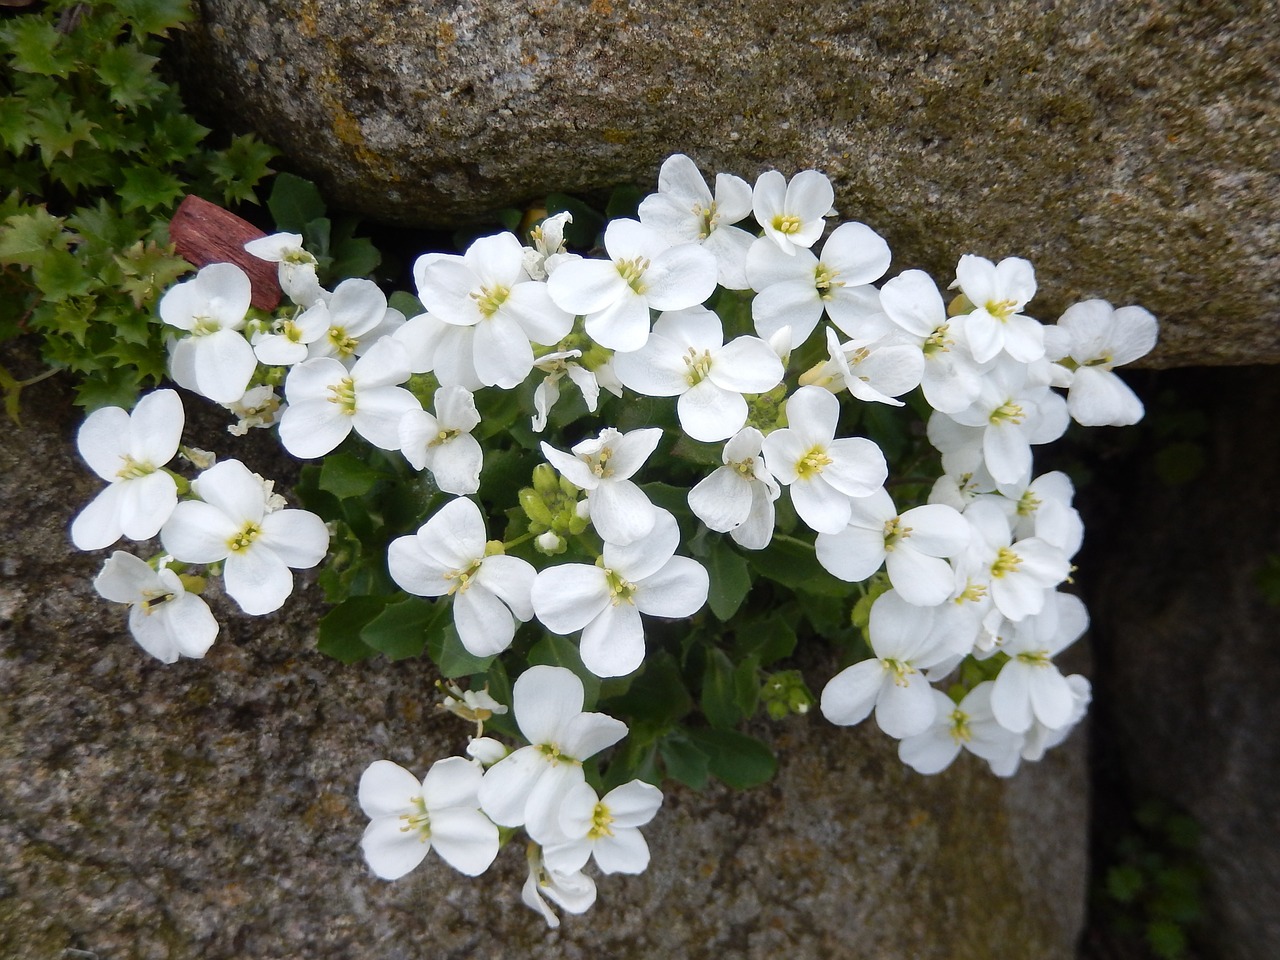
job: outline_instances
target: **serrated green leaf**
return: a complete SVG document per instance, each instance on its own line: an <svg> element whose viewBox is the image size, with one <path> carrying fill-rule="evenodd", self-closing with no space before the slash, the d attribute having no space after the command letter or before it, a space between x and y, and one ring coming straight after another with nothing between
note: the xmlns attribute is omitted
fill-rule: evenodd
<svg viewBox="0 0 1280 960"><path fill-rule="evenodd" d="M115 0L115 7L133 28L136 35L146 35L163 36L171 30L191 21L193 14L189 0Z"/></svg>
<svg viewBox="0 0 1280 960"><path fill-rule="evenodd" d="M480 658L470 653L462 644L451 618L443 628L432 633L428 638L427 653L446 679L468 676L486 672L494 658L490 657Z"/></svg>
<svg viewBox="0 0 1280 960"><path fill-rule="evenodd" d="M724 537L713 536L704 561L710 579L708 603L714 615L721 621L726 621L733 617L750 591L751 578L746 560L730 546Z"/></svg>
<svg viewBox="0 0 1280 960"><path fill-rule="evenodd" d="M257 203L254 187L271 173L270 162L279 152L252 135L238 135L223 151L209 151L205 164L214 176L215 184L221 189L224 202L229 204L248 201Z"/></svg>
<svg viewBox="0 0 1280 960"><path fill-rule="evenodd" d="M120 289L129 296L135 308L140 310L153 302L179 278L193 269L191 264L174 253L171 248L162 247L153 242L145 243L139 241L126 250L125 254L112 257L123 273L119 283Z"/></svg>
<svg viewBox="0 0 1280 960"><path fill-rule="evenodd" d="M279 231L302 234L307 224L325 215L325 204L315 184L308 180L284 171L276 176L267 205Z"/></svg>
<svg viewBox="0 0 1280 960"><path fill-rule="evenodd" d="M361 641L393 660L397 660L420 656L427 645L430 637L439 632L450 622L449 603L442 601L433 601L419 597L409 597L403 600L386 605L379 614L367 623L360 631Z"/></svg>
<svg viewBox="0 0 1280 960"><path fill-rule="evenodd" d="M0 98L0 139L9 151L16 155L32 142L29 120L30 103L24 97L9 96Z"/></svg>
<svg viewBox="0 0 1280 960"><path fill-rule="evenodd" d="M152 108L142 112L139 117L137 127L147 131L146 141L138 146L145 151L145 157L157 166L184 163L196 153L202 141L211 131L182 110L180 101L170 104L160 101Z"/></svg>
<svg viewBox="0 0 1280 960"><path fill-rule="evenodd" d="M762 620L758 620L735 632L735 653L740 657L754 656L761 664L768 665L790 656L794 651L797 641L797 637L792 620L778 612Z"/></svg>
<svg viewBox="0 0 1280 960"><path fill-rule="evenodd" d="M39 148L43 162L47 168L59 154L71 155L78 143L93 142L92 132L98 125L90 120L82 111L72 110L61 100L53 100L38 108L31 111L31 126L32 140Z"/></svg>
<svg viewBox="0 0 1280 960"><path fill-rule="evenodd" d="M125 211L136 209L149 210L172 207L185 193L185 186L176 176L151 167L135 166L123 171L123 181L118 190Z"/></svg>
<svg viewBox="0 0 1280 960"><path fill-rule="evenodd" d="M36 14L29 14L17 17L0 31L0 40L11 52L10 68L20 72L47 76L68 77L75 63L62 41L63 37L49 20Z"/></svg>
<svg viewBox="0 0 1280 960"><path fill-rule="evenodd" d="M725 653L717 648L708 647L706 651L700 702L702 712L712 727L730 729L743 718L737 704L734 673L734 666Z"/></svg>
<svg viewBox="0 0 1280 960"><path fill-rule="evenodd" d="M100 55L94 69L95 74L108 89L108 96L112 103L127 109L137 107L157 97L164 89L164 84L153 72L160 58L143 53L135 44L124 44L106 49Z"/></svg>
<svg viewBox="0 0 1280 960"><path fill-rule="evenodd" d="M705 751L694 744L683 731L673 731L659 742L658 749L667 776L699 792L704 789L710 775L710 759Z"/></svg>
<svg viewBox="0 0 1280 960"><path fill-rule="evenodd" d="M72 253L65 250L53 249L48 251L42 262L33 266L33 275L36 283L44 295L45 300L51 303L57 303L70 297L84 295L101 283L93 275L86 271L82 262Z"/></svg>
<svg viewBox="0 0 1280 960"><path fill-rule="evenodd" d="M317 650L346 664L351 663L373 656L376 651L363 642L360 636L362 629L382 611L388 601L385 597L359 596L347 599L330 610L319 622Z"/></svg>
<svg viewBox="0 0 1280 960"><path fill-rule="evenodd" d="M689 732L691 741L708 755L710 772L731 787L738 789L748 789L768 781L776 773L777 762L770 748L761 741L733 730L709 729L698 729Z"/></svg>
<svg viewBox="0 0 1280 960"><path fill-rule="evenodd" d="M318 481L319 488L341 499L364 496L385 475L355 455L348 453L339 453L325 458L321 466Z"/></svg>
<svg viewBox="0 0 1280 960"><path fill-rule="evenodd" d="M90 375L75 387L75 404L89 413L97 409L113 406L131 408L136 402L141 386L135 371L122 368L112 368Z"/></svg>
<svg viewBox="0 0 1280 960"><path fill-rule="evenodd" d="M63 219L50 215L43 206L22 214L9 217L0 229L0 265L12 264L33 267L43 264L52 250L65 250L69 245L70 239L63 231Z"/></svg>

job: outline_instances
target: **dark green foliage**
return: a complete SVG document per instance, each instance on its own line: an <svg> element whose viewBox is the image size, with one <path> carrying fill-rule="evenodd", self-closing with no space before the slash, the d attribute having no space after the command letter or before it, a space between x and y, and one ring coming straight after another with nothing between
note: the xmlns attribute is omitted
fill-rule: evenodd
<svg viewBox="0 0 1280 960"><path fill-rule="evenodd" d="M167 220L184 195L193 193L220 204L255 202L254 187L267 175L274 151L251 136L232 137L219 148L206 141L210 132L187 115L178 91L158 70L162 40L192 17L187 0L102 0L89 4L53 0L37 10L9 17L0 28L0 51L6 59L0 81L0 181L9 192L0 198L0 341L30 332L41 338L43 361L78 376L77 403L90 409L109 404L131 405L140 388L157 383L165 371L163 328L153 311L160 294L191 267L174 254L167 237ZM24 383L6 374L1 380L11 414Z"/></svg>

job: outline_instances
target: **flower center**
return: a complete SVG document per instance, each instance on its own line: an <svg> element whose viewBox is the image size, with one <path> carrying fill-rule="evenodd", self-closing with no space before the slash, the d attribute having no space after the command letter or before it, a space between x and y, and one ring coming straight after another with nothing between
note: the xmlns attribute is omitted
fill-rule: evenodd
<svg viewBox="0 0 1280 960"><path fill-rule="evenodd" d="M893 674L895 685L902 687L910 686L910 676L919 672L908 662L890 658L885 658L881 662L885 670Z"/></svg>
<svg viewBox="0 0 1280 960"><path fill-rule="evenodd" d="M460 436L462 431L459 429L448 430L442 428L433 439L428 442L427 447L433 447L440 446L449 442Z"/></svg>
<svg viewBox="0 0 1280 960"><path fill-rule="evenodd" d="M735 471L746 479L751 480L755 480L754 457L750 457L730 464Z"/></svg>
<svg viewBox="0 0 1280 960"><path fill-rule="evenodd" d="M227 542L231 552L240 553L248 550L251 545L261 533L261 529L256 524L249 522Z"/></svg>
<svg viewBox="0 0 1280 960"><path fill-rule="evenodd" d="M1006 300L988 301L985 305L986 311L993 317L1001 322L1005 322L1016 312L1017 306L1016 301L1005 299Z"/></svg>
<svg viewBox="0 0 1280 960"><path fill-rule="evenodd" d="M694 206L693 213L699 219L700 229L698 239L705 241L718 224L717 204L713 201L704 208L700 203Z"/></svg>
<svg viewBox="0 0 1280 960"><path fill-rule="evenodd" d="M351 356L358 345L358 341L346 333L345 328L334 326L327 331L327 338L339 357L344 358Z"/></svg>
<svg viewBox="0 0 1280 960"><path fill-rule="evenodd" d="M562 752L558 745L554 743L545 743L537 745L537 750L553 764L580 764L580 761Z"/></svg>
<svg viewBox="0 0 1280 960"><path fill-rule="evenodd" d="M950 727L949 731L953 739L958 743L971 741L972 737L969 715L957 707L949 715Z"/></svg>
<svg viewBox="0 0 1280 960"><path fill-rule="evenodd" d="M172 599L174 595L166 590L146 590L142 591L143 599L139 604L144 614L149 615L154 607L156 607Z"/></svg>
<svg viewBox="0 0 1280 960"><path fill-rule="evenodd" d="M835 279L838 275L835 271L820 262L815 269L815 286L820 298L825 301L831 299L834 294L834 289L844 286L844 282Z"/></svg>
<svg viewBox="0 0 1280 960"><path fill-rule="evenodd" d="M820 446L815 446L799 460L796 466L796 474L803 479L807 479L816 474L820 474L823 468L833 462L831 458L827 456L824 448Z"/></svg>
<svg viewBox="0 0 1280 960"><path fill-rule="evenodd" d="M1051 665L1051 658L1047 650L1038 650L1034 651L1026 651L1016 654L1015 659L1020 662L1036 667L1046 667Z"/></svg>
<svg viewBox="0 0 1280 960"><path fill-rule="evenodd" d="M286 319L280 322L279 333L292 343L302 343L303 330L291 320Z"/></svg>
<svg viewBox="0 0 1280 960"><path fill-rule="evenodd" d="M885 522L884 527L884 544L886 552L894 550L899 543L910 536L912 532L912 528L902 526L901 517L897 516Z"/></svg>
<svg viewBox="0 0 1280 960"><path fill-rule="evenodd" d="M445 572L443 578L451 583L447 595L465 592L479 572L483 558L474 561L469 567Z"/></svg>
<svg viewBox="0 0 1280 960"><path fill-rule="evenodd" d="M608 462L612 454L611 448L607 446L602 448L598 454L590 455L584 458L586 462L595 476L601 478L611 477L613 470L608 466Z"/></svg>
<svg viewBox="0 0 1280 960"><path fill-rule="evenodd" d="M155 472L156 468L149 462L135 460L130 455L121 455L121 468L116 472L116 477L122 480L137 479Z"/></svg>
<svg viewBox="0 0 1280 960"><path fill-rule="evenodd" d="M966 580L966 585L964 590L954 599L957 604L968 602L978 602L985 598L987 591L986 585L980 584L976 584L970 580Z"/></svg>
<svg viewBox="0 0 1280 960"><path fill-rule="evenodd" d="M217 319L206 316L196 316L194 319L194 324L191 331L192 336L202 336L211 334L217 332L222 329L221 323Z"/></svg>
<svg viewBox="0 0 1280 960"><path fill-rule="evenodd" d="M617 605L624 601L633 604L637 585L626 580L612 569L606 569L605 574L613 605Z"/></svg>
<svg viewBox="0 0 1280 960"><path fill-rule="evenodd" d="M1008 547L1001 547L998 552L996 560L991 565L991 573L993 577L1000 578L1008 573L1017 571L1022 562L1022 558Z"/></svg>
<svg viewBox="0 0 1280 960"><path fill-rule="evenodd" d="M690 347L682 358L687 368L686 379L690 386L696 385L708 376L712 365L712 361L709 351L703 350L700 356L694 347Z"/></svg>
<svg viewBox="0 0 1280 960"><path fill-rule="evenodd" d="M645 257L637 257L629 259L617 261L616 266L619 274L636 294L643 295L648 288L643 282L645 273L650 267L651 261Z"/></svg>
<svg viewBox="0 0 1280 960"><path fill-rule="evenodd" d="M421 841L425 842L429 841L431 834L429 816L425 807L425 800L418 795L410 799L410 804L415 808L413 812L401 814L399 819L405 821L405 825L400 828L402 832L417 832Z"/></svg>
<svg viewBox="0 0 1280 960"><path fill-rule="evenodd" d="M944 323L933 332L926 340L922 347L922 351L926 357L940 353L949 352L950 348L955 342L953 338L949 337L949 324Z"/></svg>
<svg viewBox="0 0 1280 960"><path fill-rule="evenodd" d="M337 384L328 385L329 401L338 405L342 413L349 416L356 412L356 393L353 378L344 376Z"/></svg>
<svg viewBox="0 0 1280 960"><path fill-rule="evenodd" d="M609 808L599 801L594 808L590 828L587 835L591 840L596 840L604 836L614 836L611 825L614 821Z"/></svg>
<svg viewBox="0 0 1280 960"><path fill-rule="evenodd" d="M774 230L786 236L790 236L799 232L802 224L801 218L795 215L787 215L779 213L774 216L771 224Z"/></svg>
<svg viewBox="0 0 1280 960"><path fill-rule="evenodd" d="M509 287L500 284L490 288L481 288L479 292L474 291L470 293L470 297L476 301L478 309L485 319L491 318L507 300L511 292Z"/></svg>
<svg viewBox="0 0 1280 960"><path fill-rule="evenodd" d="M994 425L1005 423L1021 424L1026 415L1022 407L1010 399L1005 401L990 414L989 422Z"/></svg>
<svg viewBox="0 0 1280 960"><path fill-rule="evenodd" d="M1016 509L1018 516L1028 516L1032 515L1036 512L1042 501L1034 495L1032 491L1028 490L1020 497Z"/></svg>

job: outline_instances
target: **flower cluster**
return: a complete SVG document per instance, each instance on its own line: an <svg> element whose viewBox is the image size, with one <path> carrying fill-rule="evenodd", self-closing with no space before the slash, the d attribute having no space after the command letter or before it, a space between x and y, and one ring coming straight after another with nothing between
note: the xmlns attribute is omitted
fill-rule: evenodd
<svg viewBox="0 0 1280 960"><path fill-rule="evenodd" d="M583 257L566 248L567 213L545 218L525 246L511 232L478 238L462 254L426 253L413 266L417 300L401 293L398 310L372 281L351 278L326 291L298 235L280 234L249 244L249 253L275 263L290 303L271 317L249 310L249 279L233 264L211 264L164 295L159 315L172 329L172 379L234 413L233 434L275 427L287 452L307 461L358 449L356 482L328 487L332 499L396 488L407 495L355 522L349 509L325 518L379 557L364 579L347 575L333 600L352 596L356 582L383 607L417 604L449 615L432 642L453 651L449 676L473 675L473 689L447 703L479 726L466 756L437 761L422 780L386 760L371 765L360 782L367 859L378 876L394 879L416 866L430 848L467 875L482 873L516 829L528 835L530 875L523 899L557 924L546 899L579 913L596 899L588 859L606 873L643 871L649 852L636 829L656 813L662 794L639 777L599 796L597 775L628 726L584 707L583 680L624 690L659 660L678 683L702 684L701 713L719 729L765 702L771 717L804 712L812 700L795 672L763 673L792 648L739 639L732 662L700 620L733 618L755 577L804 590L787 557L805 556L846 595L872 655L837 673L821 693L821 713L844 726L873 714L913 769L936 774L966 748L1004 776L1064 738L1088 705L1088 680L1061 674L1052 659L1086 630L1087 612L1063 586L1084 533L1065 474L1034 475L1032 447L1061 438L1071 418L1084 425L1133 424L1142 404L1112 371L1153 347L1157 321L1143 309L1086 300L1048 326L1024 313L1037 288L1027 260L961 256L949 300L921 270L889 275L890 247L870 226L852 221L829 228L834 191L822 173L717 176L713 190L685 155L664 162L657 192L602 230L602 257ZM130 413L100 410L81 429L81 454L110 486L76 519L71 536L83 550L159 535L167 555L151 567L117 553L97 582L104 597L133 604L134 636L162 660L203 654L217 626L176 562L222 571L228 593L249 614L277 610L293 586L289 569L318 564L330 540L318 516L278 507L264 483L235 460L207 468L191 485L163 469L178 448L182 407L173 391L155 392ZM690 783L724 767L722 737L702 749L674 725L693 700L657 721L628 766L658 781L657 759ZM510 689L518 748L482 736L484 723L506 707L478 689L498 657L523 670ZM899 434L928 481L894 482L876 424L920 410L928 420ZM690 619L697 644L672 639L670 622ZM538 643L555 651L555 668L532 653Z"/></svg>

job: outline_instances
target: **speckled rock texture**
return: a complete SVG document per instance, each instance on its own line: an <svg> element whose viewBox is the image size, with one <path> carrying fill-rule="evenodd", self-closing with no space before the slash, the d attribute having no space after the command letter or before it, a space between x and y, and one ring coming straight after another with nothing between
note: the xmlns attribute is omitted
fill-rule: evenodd
<svg viewBox="0 0 1280 960"><path fill-rule="evenodd" d="M869 958L934 960L1066 960L1074 955L1084 911L1087 802L1082 736L1006 783L967 762L939 778L918 777L898 763L891 743L872 729L837 730L814 715L766 728L782 759L776 781L750 793L672 791L649 834L654 864L643 876L602 878L596 908L553 932L518 900L525 869L521 849L506 849L484 879L466 879L432 858L400 883L378 881L363 864L357 844L366 822L354 799L359 774L371 760L386 757L417 769L462 747L467 728L432 708L432 673L424 662L337 664L313 651L319 605L314 586L300 591L278 616L249 620L215 597L224 631L206 659L167 666L150 659L128 638L121 612L95 598L90 582L105 554L74 554L67 540L67 522L99 486L73 453L76 418L51 381L24 394L25 419L0 450L0 957L45 960L80 958L164 960L582 958ZM250 449L261 472L278 475L267 436ZM211 429L199 445L231 450Z"/></svg>
<svg viewBox="0 0 1280 960"><path fill-rule="evenodd" d="M1206 940L1204 956L1229 960L1273 960L1280 955L1280 731L1276 725L1280 698L1280 610L1265 601L1258 577L1269 557L1280 555L1280 443L1276 443L1276 415L1280 408L1280 377L1273 368L1232 371L1173 371L1161 378L1159 396L1127 457L1099 475L1111 496L1097 502L1085 559L1106 557L1107 575L1089 579L1098 665L1094 721L1105 729L1128 789L1138 799L1156 798L1195 817L1203 832L1199 850L1207 876L1206 921L1197 932ZM1183 482L1169 484L1171 466Z"/></svg>
<svg viewBox="0 0 1280 960"><path fill-rule="evenodd" d="M913 0L816 0L806 3L643 0L500 0L463 4L424 0L201 0L201 22L186 36L183 60L188 93L233 126L254 128L345 206L381 221L453 227L504 206L536 202L550 191L587 191L629 181L652 187L663 157L686 151L704 168L752 178L764 169L822 169L835 180L840 215L867 222L888 237L896 270L922 266L946 283L961 253L1030 257L1042 283L1032 314L1050 322L1073 300L1094 296L1147 306L1164 321L1162 343L1147 363L1159 366L1280 361L1280 34L1271 0L1147 2L917 2Z"/></svg>

